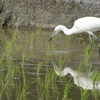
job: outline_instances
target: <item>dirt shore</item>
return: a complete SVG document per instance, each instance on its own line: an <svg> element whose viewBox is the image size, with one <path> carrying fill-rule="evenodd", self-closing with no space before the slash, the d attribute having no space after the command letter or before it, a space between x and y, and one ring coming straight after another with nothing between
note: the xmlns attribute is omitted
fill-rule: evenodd
<svg viewBox="0 0 100 100"><path fill-rule="evenodd" d="M65 1L60 2L56 2L61 0L58 0L54 3L47 3L43 4L39 3L38 4L34 3L34 0L1 0L0 3L0 24L1 26L16 27L29 27L31 28L35 26L36 27L40 27L40 26L44 28L54 28L56 25L61 24L68 26L66 27L70 27L72 26L74 21L78 18L86 16L95 16L100 17L100 6L99 4L95 5L91 4L84 4L81 2L77 3L74 1L67 3L63 2Z"/></svg>

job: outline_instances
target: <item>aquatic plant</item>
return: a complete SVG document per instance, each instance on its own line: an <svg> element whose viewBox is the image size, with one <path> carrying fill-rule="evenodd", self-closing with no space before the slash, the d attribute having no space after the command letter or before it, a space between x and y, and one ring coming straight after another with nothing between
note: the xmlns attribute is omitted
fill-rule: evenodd
<svg viewBox="0 0 100 100"><path fill-rule="evenodd" d="M81 94L81 100L87 100L90 95L89 90L84 90L80 88Z"/></svg>
<svg viewBox="0 0 100 100"><path fill-rule="evenodd" d="M68 95L72 86L72 83L70 79L66 84L65 87L63 96L62 100L67 100L65 99L69 100Z"/></svg>

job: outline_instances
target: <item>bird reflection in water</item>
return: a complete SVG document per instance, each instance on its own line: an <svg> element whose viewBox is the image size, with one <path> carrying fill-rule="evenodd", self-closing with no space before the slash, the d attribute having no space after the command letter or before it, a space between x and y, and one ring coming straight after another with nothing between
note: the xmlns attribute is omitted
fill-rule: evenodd
<svg viewBox="0 0 100 100"><path fill-rule="evenodd" d="M74 84L75 84L79 87L81 87L85 90L89 90L98 89L99 91L100 87L100 81L96 80L98 81L94 80L93 75L94 77L95 72L90 72L87 74L86 74L82 72L78 73L78 71L73 69L69 67L65 67L62 71L60 67L59 69L56 64L53 62L52 63L54 67L54 70L56 74L62 77L66 76L67 74L71 74L72 78L73 76ZM99 73L98 75L100 76Z"/></svg>

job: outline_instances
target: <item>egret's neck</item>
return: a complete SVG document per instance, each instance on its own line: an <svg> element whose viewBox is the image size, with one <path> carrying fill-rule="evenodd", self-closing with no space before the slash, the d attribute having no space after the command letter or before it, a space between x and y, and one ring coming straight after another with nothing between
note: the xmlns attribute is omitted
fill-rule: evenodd
<svg viewBox="0 0 100 100"><path fill-rule="evenodd" d="M78 75L78 73L74 70L68 67L65 67L63 71L57 67L55 67L55 71L57 75L62 76L66 76L64 75L71 74L72 76L73 77L77 77Z"/></svg>
<svg viewBox="0 0 100 100"><path fill-rule="evenodd" d="M78 76L78 73L74 70L68 67L66 67L65 69L64 67L63 73L70 73L73 77Z"/></svg>
<svg viewBox="0 0 100 100"><path fill-rule="evenodd" d="M62 31L67 35L72 35L73 34L80 33L83 32L75 27L71 27L73 28L69 29L65 27L64 27Z"/></svg>

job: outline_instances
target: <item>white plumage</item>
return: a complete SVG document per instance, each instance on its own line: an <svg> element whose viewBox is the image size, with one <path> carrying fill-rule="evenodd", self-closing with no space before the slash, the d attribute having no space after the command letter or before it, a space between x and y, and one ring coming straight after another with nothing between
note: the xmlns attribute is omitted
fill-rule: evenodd
<svg viewBox="0 0 100 100"><path fill-rule="evenodd" d="M85 32L89 34L90 41L91 43L89 51L91 50L92 46L93 45L91 36L95 37L99 42L100 44L100 39L95 35L94 36L93 32L98 31L100 30L100 18L94 17L82 17L84 18L80 18L75 21L73 27L70 29L69 29L62 25L59 25L55 27L54 32L51 37L49 41L58 33L61 31L63 31L65 35L70 35L74 34L81 33ZM100 53L100 45L99 46L99 55Z"/></svg>

